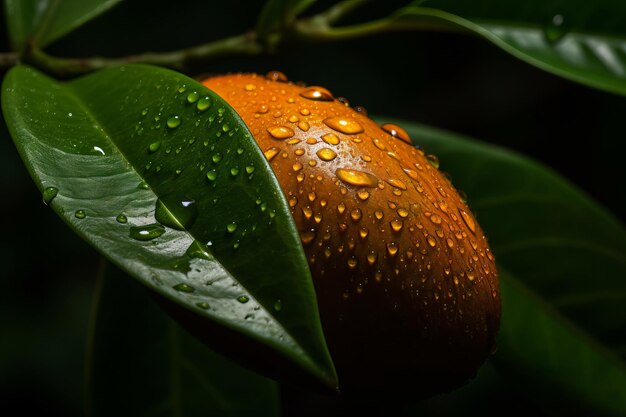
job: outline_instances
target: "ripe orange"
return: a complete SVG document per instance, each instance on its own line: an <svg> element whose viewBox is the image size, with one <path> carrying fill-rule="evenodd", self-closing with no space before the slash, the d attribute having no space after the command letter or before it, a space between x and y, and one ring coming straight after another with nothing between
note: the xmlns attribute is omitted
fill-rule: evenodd
<svg viewBox="0 0 626 417"><path fill-rule="evenodd" d="M378 126L361 108L351 109L345 99L336 99L323 87L305 87L290 83L282 73L273 70L265 77L253 74L240 74L207 78L203 83L223 97L242 117L269 161L289 203L311 268L325 335L338 372L341 390L349 394L409 393L414 397L424 397L454 388L466 382L494 348L500 317L500 301L496 266L483 232L468 207L450 182L438 169L438 161L412 145L409 136L401 127L389 124Z"/></svg>

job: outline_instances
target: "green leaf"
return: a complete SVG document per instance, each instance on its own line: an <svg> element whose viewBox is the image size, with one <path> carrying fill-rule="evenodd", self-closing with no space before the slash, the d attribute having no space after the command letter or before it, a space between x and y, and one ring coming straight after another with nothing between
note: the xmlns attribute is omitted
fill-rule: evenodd
<svg viewBox="0 0 626 417"><path fill-rule="evenodd" d="M13 50L22 50L30 40L38 47L42 48L108 10L120 2L120 0L4 0L5 12L8 29Z"/></svg>
<svg viewBox="0 0 626 417"><path fill-rule="evenodd" d="M397 28L443 28L472 32L486 39L514 56L542 69L577 82L615 93L626 94L626 28L623 24L623 18L626 14L626 2L619 0L602 0L594 2L579 0L555 1L531 0L522 2L490 0L477 3L457 0L432 0L423 3L429 7L410 6L400 10L389 18L388 23Z"/></svg>
<svg viewBox="0 0 626 417"><path fill-rule="evenodd" d="M256 27L257 33L261 38L265 38L270 34L277 31L291 22L297 16L311 6L317 0L268 0L262 10L259 16Z"/></svg>
<svg viewBox="0 0 626 417"><path fill-rule="evenodd" d="M87 369L88 373L88 414L94 416L124 415L129 416L195 416L208 415L238 417L247 416L279 416L279 396L277 384L236 365L213 352L182 329L165 314L150 298L145 290L112 265L103 263L104 269L94 301L94 315L91 322Z"/></svg>
<svg viewBox="0 0 626 417"><path fill-rule="evenodd" d="M538 163L507 150L438 130L405 122L395 121L407 130L416 144L440 157L442 170L451 173L454 184L467 192L470 204L489 238L501 275L503 313L498 352L494 359L518 375L532 379L531 387L560 391L595 410L618 416L626 407L626 367L616 354L626 346L626 316L621 314L626 298L626 230L616 219L578 189Z"/></svg>
<svg viewBox="0 0 626 417"><path fill-rule="evenodd" d="M241 360L255 360L263 372L276 374L294 369L331 387L337 386L335 372L323 338L311 276L287 202L272 171L245 124L226 102L202 85L178 73L150 66L126 66L105 70L68 83L58 83L27 67L16 67L7 74L3 86L2 104L9 130L22 157L44 197L66 223L105 256L161 296L188 311L184 320L195 323L198 334L215 344L228 343L209 330L207 319L246 338L292 364L285 369L260 358L255 347L224 346Z"/></svg>

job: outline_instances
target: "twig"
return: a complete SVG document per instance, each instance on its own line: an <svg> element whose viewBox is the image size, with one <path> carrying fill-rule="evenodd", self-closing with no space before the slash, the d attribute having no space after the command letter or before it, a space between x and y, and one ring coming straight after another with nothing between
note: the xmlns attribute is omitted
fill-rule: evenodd
<svg viewBox="0 0 626 417"><path fill-rule="evenodd" d="M28 57L28 61L59 76L80 74L112 66L131 63L140 63L160 65L176 69L184 69L187 64L193 61L209 59L231 55L257 55L264 52L262 45L258 42L254 33L250 32L244 34L196 46L174 51L158 53L150 52L118 58L97 57L79 58L61 58L50 55L40 50L32 50Z"/></svg>
<svg viewBox="0 0 626 417"><path fill-rule="evenodd" d="M20 62L19 61L19 54L11 52L7 53L0 53L0 69L3 68L8 68L15 65Z"/></svg>

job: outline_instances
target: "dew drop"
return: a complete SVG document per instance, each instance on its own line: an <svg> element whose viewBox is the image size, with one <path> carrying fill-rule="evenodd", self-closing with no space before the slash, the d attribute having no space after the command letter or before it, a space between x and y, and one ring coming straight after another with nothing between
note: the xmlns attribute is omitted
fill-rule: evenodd
<svg viewBox="0 0 626 417"><path fill-rule="evenodd" d="M397 209L397 213L400 217L405 218L408 216L409 212L406 208L402 208L402 207Z"/></svg>
<svg viewBox="0 0 626 417"><path fill-rule="evenodd" d="M245 170L247 174L252 174L255 170L254 166L247 166L246 165Z"/></svg>
<svg viewBox="0 0 626 417"><path fill-rule="evenodd" d="M48 206L57 195L59 190L55 187L48 187L44 189L43 194L43 202Z"/></svg>
<svg viewBox="0 0 626 417"><path fill-rule="evenodd" d="M438 157L434 155L430 154L425 156L430 165L437 169L439 168L440 164Z"/></svg>
<svg viewBox="0 0 626 417"><path fill-rule="evenodd" d="M238 175L239 173L239 168L235 167L234 167L230 169L230 173L233 177Z"/></svg>
<svg viewBox="0 0 626 417"><path fill-rule="evenodd" d="M237 296L237 301L243 304L247 303L249 301L249 297L245 296L246 295L242 295L238 297Z"/></svg>
<svg viewBox="0 0 626 417"><path fill-rule="evenodd" d="M412 144L410 137L406 131L402 128L394 124L389 123L381 125L381 128L395 138L397 138L409 144Z"/></svg>
<svg viewBox="0 0 626 417"><path fill-rule="evenodd" d="M230 233L234 233L237 229L237 225L235 223L231 223L226 226L226 230Z"/></svg>
<svg viewBox="0 0 626 417"><path fill-rule="evenodd" d="M391 229L392 228L395 232L399 232L402 228L403 226L403 222L402 221L398 219L395 219L390 222Z"/></svg>
<svg viewBox="0 0 626 417"><path fill-rule="evenodd" d="M383 212L381 210L377 210L376 212L375 210L375 217L379 220L381 220L384 216Z"/></svg>
<svg viewBox="0 0 626 417"><path fill-rule="evenodd" d="M373 188L378 185L378 179L371 174L364 172L351 169L340 168L335 171L336 176L342 181L347 184L355 186L364 187L368 187Z"/></svg>
<svg viewBox="0 0 626 417"><path fill-rule="evenodd" d="M76 210L74 214L77 219L84 219L86 216L86 212L84 210L80 209L78 210Z"/></svg>
<svg viewBox="0 0 626 417"><path fill-rule="evenodd" d="M274 311L279 312L282 310L282 303L280 299L275 302L273 307L274 309Z"/></svg>
<svg viewBox="0 0 626 417"><path fill-rule="evenodd" d="M206 175L208 180L211 181L215 181L218 175L216 171L214 170L209 170L211 171L207 171Z"/></svg>
<svg viewBox="0 0 626 417"><path fill-rule="evenodd" d="M352 119L339 116L324 119L323 122L325 124L329 127L339 132L346 134L355 134L363 132L363 127L356 121Z"/></svg>
<svg viewBox="0 0 626 417"><path fill-rule="evenodd" d="M376 261L377 257L377 256L376 252L372 251L367 256L367 260L369 264L370 265L374 265Z"/></svg>
<svg viewBox="0 0 626 417"><path fill-rule="evenodd" d="M368 191L362 189L358 191L357 192L357 197L363 201L367 200L369 198L370 194Z"/></svg>
<svg viewBox="0 0 626 417"><path fill-rule="evenodd" d="M219 153L217 153L213 155L212 158L211 158L214 163L219 163L221 161L222 157L223 156Z"/></svg>
<svg viewBox="0 0 626 417"><path fill-rule="evenodd" d="M265 75L266 79L273 81L283 82L287 82L288 80L287 76L283 73L279 71L273 70L274 71L270 71Z"/></svg>
<svg viewBox="0 0 626 417"><path fill-rule="evenodd" d="M188 103L192 104L197 102L199 100L200 96L198 92L192 92L188 94L186 99Z"/></svg>
<svg viewBox="0 0 626 417"><path fill-rule="evenodd" d="M204 96L198 100L196 104L196 108L198 111L203 112L210 108L212 104L212 102L209 96Z"/></svg>
<svg viewBox="0 0 626 417"><path fill-rule="evenodd" d="M354 107L354 110L359 113L366 117L368 116L368 112L366 108L362 106L358 105Z"/></svg>
<svg viewBox="0 0 626 417"><path fill-rule="evenodd" d="M436 245L436 240L432 235L428 235L427 237L427 241L428 243L431 247L435 247Z"/></svg>
<svg viewBox="0 0 626 417"><path fill-rule="evenodd" d="M390 178L385 181L394 187L401 190L406 190L407 188L404 182L401 181L401 180Z"/></svg>
<svg viewBox="0 0 626 417"><path fill-rule="evenodd" d="M256 85L250 83L245 85L244 90L250 92L256 90Z"/></svg>
<svg viewBox="0 0 626 417"><path fill-rule="evenodd" d="M280 152L278 148L274 147L267 149L264 153L265 156L268 161L270 161Z"/></svg>
<svg viewBox="0 0 626 417"><path fill-rule="evenodd" d="M287 139L292 137L296 134L295 133L291 128L283 126L275 126L267 129L272 138L276 139L281 140Z"/></svg>
<svg viewBox="0 0 626 417"><path fill-rule="evenodd" d="M210 305L206 302L200 302L196 303L196 306L200 308L205 310L210 308Z"/></svg>
<svg viewBox="0 0 626 417"><path fill-rule="evenodd" d="M162 225L157 223L140 226L134 226L130 228L129 236L136 240L143 241L147 241L152 240L164 234L166 229Z"/></svg>
<svg viewBox="0 0 626 417"><path fill-rule="evenodd" d="M127 223L127 216L123 214L119 214L116 218L116 220L118 223L125 224Z"/></svg>
<svg viewBox="0 0 626 417"><path fill-rule="evenodd" d="M550 43L554 44L561 40L566 34L565 20L563 14L556 14L550 19L544 29L544 33L546 40Z"/></svg>
<svg viewBox="0 0 626 417"><path fill-rule="evenodd" d="M319 158L324 161L330 161L334 160L337 156L336 152L329 148L321 148L323 149L319 149L316 153Z"/></svg>
<svg viewBox="0 0 626 417"><path fill-rule="evenodd" d="M178 230L185 230L191 227L195 221L198 215L197 205L195 201L175 193L164 196L158 199L155 206L155 219L162 225Z"/></svg>
<svg viewBox="0 0 626 417"><path fill-rule="evenodd" d="M459 208L459 212L462 218L469 229L474 233L476 232L475 228L476 228L475 222L471 215L464 210Z"/></svg>
<svg viewBox="0 0 626 417"><path fill-rule="evenodd" d="M195 289L191 286L185 283L180 283L172 287L177 291L187 293L191 293L195 291Z"/></svg>
<svg viewBox="0 0 626 417"><path fill-rule="evenodd" d="M179 115L174 115L167 120L166 124L168 128L173 129L174 129L180 126L182 122L182 120Z"/></svg>
<svg viewBox="0 0 626 417"><path fill-rule="evenodd" d="M314 230L308 230L300 233L301 240L304 245L307 245L311 243L315 238L316 234Z"/></svg>
<svg viewBox="0 0 626 417"><path fill-rule="evenodd" d="M157 141L152 143L151 143L148 148L150 152L154 153L154 152L158 151L161 145L161 141Z"/></svg>
<svg viewBox="0 0 626 417"><path fill-rule="evenodd" d="M351 211L350 215L353 221L358 221L361 219L362 215L362 211L358 208L356 208Z"/></svg>
<svg viewBox="0 0 626 417"><path fill-rule="evenodd" d="M316 86L312 86L302 91L299 95L304 98L311 100L320 101L332 101L334 98L330 92L326 89L322 87Z"/></svg>
<svg viewBox="0 0 626 417"><path fill-rule="evenodd" d="M323 141L331 145L336 145L340 143L340 139L334 134L333 133L330 133L326 134L321 137Z"/></svg>
<svg viewBox="0 0 626 417"><path fill-rule="evenodd" d="M388 253L390 256L394 256L396 255L398 251L398 247L397 246L394 242L391 242L387 244L387 249Z"/></svg>

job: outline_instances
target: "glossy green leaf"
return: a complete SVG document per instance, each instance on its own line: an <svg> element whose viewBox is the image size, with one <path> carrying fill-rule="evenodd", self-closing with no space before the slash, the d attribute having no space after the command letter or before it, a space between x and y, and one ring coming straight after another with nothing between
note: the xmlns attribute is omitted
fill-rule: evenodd
<svg viewBox="0 0 626 417"><path fill-rule="evenodd" d="M107 70L67 83L58 83L27 67L16 67L4 78L2 103L9 130L22 157L45 199L65 222L106 257L166 299L188 311L187 320L207 319L265 346L304 373L334 388L335 372L323 339L311 277L290 210L268 163L241 119L221 98L197 82L171 71L149 66L126 66ZM233 346L233 354L255 358L255 349ZM267 373L280 372L267 361L255 364Z"/></svg>
<svg viewBox="0 0 626 417"><path fill-rule="evenodd" d="M199 416L204 415L237 417L250 416L279 416L279 395L276 383L238 366L209 349L182 329L163 312L144 289L111 264L105 265L94 300L93 315L91 322L87 369L87 397L88 414L95 417L117 415L136 416Z"/></svg>
<svg viewBox="0 0 626 417"><path fill-rule="evenodd" d="M531 387L540 387L562 392L592 409L615 415L626 409L626 367L617 355L626 343L626 315L622 314L626 298L626 231L620 223L591 199L559 176L537 163L507 150L438 130L404 122L395 121L409 132L414 142L440 158L442 170L451 173L455 185L467 192L470 204L488 237L501 273L503 314L498 352L494 359L518 375L532 379Z"/></svg>
<svg viewBox="0 0 626 417"><path fill-rule="evenodd" d="M603 0L592 2L577 0L564 0L547 2L542 0L517 1L506 1L490 0L477 3L457 0L432 0L422 2L426 7L411 6L401 9L387 20L387 24L399 28L443 28L472 32L488 40L512 55L540 68L571 80L619 94L626 94L626 27L623 23L623 18L626 14L626 2L619 0Z"/></svg>
<svg viewBox="0 0 626 417"><path fill-rule="evenodd" d="M259 36L263 38L276 31L288 24L297 16L313 4L317 0L268 0L261 12L258 19L256 29Z"/></svg>
<svg viewBox="0 0 626 417"><path fill-rule="evenodd" d="M105 12L122 0L4 0L5 11L8 30L13 50L21 50L31 40L37 47L44 47L90 20Z"/></svg>

